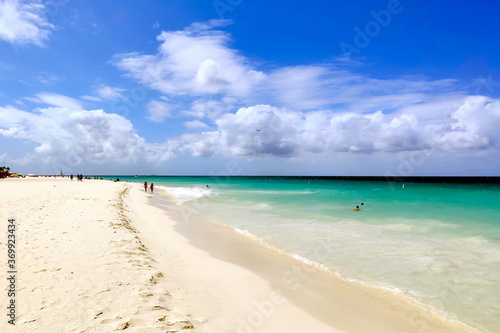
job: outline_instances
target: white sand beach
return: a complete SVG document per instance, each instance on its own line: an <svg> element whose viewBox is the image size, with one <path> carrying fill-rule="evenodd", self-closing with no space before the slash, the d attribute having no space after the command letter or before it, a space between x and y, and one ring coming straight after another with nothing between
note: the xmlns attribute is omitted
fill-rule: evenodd
<svg viewBox="0 0 500 333"><path fill-rule="evenodd" d="M5 257L0 272L3 291L0 300L5 313L9 300L7 296L7 220L14 217L17 224L16 258L17 262L16 307L15 326L8 323L9 318L4 314L0 326L0 332L110 332L120 330L131 332L270 332L421 333L470 332L464 328L414 304L410 304L395 293L377 290L344 281L314 267L310 267L223 227L205 223L168 201L168 196L157 191L154 195L144 192L140 184L99 180L71 181L67 178L0 179L0 216L2 228L0 232L0 256Z"/></svg>

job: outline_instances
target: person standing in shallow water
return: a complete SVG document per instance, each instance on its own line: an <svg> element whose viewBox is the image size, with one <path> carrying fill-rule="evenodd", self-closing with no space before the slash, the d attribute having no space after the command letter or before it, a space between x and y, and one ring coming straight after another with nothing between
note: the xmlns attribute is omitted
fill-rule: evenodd
<svg viewBox="0 0 500 333"><path fill-rule="evenodd" d="M152 182L150 186L151 193L153 193L154 188L154 184Z"/></svg>
<svg viewBox="0 0 500 333"><path fill-rule="evenodd" d="M144 183L144 189L146 193L147 191L147 189L148 185L146 181Z"/></svg>

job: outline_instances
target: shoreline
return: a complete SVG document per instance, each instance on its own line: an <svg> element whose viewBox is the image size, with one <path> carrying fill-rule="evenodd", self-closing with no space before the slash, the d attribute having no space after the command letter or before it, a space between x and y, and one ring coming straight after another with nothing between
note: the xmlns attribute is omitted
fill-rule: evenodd
<svg viewBox="0 0 500 333"><path fill-rule="evenodd" d="M404 307L407 312L403 314L406 318L390 318L390 320L414 322L407 327L404 323L394 324L398 327L394 332L405 328L408 332L421 331L425 327L432 327L432 332L478 332L473 329L438 310L424 304L419 303L400 292L371 286L359 281L349 280L329 270L301 261L292 254L280 250L256 238L238 232L229 226L218 225L204 220L202 216L192 212L183 211L183 207L175 204L173 198L167 193L161 193L165 196L164 203L153 202L158 208L169 209L168 215L177 223L175 229L182 235L190 240L191 244L207 252L213 257L231 263L249 270L266 279L274 291L285 291L284 295L295 305L304 310L320 321L327 324L333 328L343 327L342 332L363 332L349 323L341 323L342 319L333 317L329 310L325 314L320 306L312 304L310 299L302 299L303 295L297 296L298 292L295 287L287 286L281 281L285 277L298 279L299 283L307 292L316 291L316 296L320 296L324 290L316 289L312 286L318 281L322 281L322 286L332 288L331 284L334 280L334 293L330 293L330 299L337 299L346 289L352 294L344 295L347 301L355 295L364 300L359 305L364 302L368 302L370 306L377 306L378 301L370 304L371 300L382 300L391 305L384 310L393 313ZM247 253L233 252L235 247L241 248L243 243ZM379 332L391 332L390 327L382 324ZM282 272L272 271L265 271L271 267L281 266ZM377 332L377 324L373 323L369 326L371 332ZM274 259L271 264L261 259L270 257ZM258 257L252 257L250 253L259 253ZM328 299L323 305L331 305ZM370 319L374 320L378 319L378 315ZM212 238L212 243L206 240ZM217 239L215 246L213 239ZM409 312L417 312L417 315Z"/></svg>
<svg viewBox="0 0 500 333"><path fill-rule="evenodd" d="M261 246L266 248L274 252L278 255L287 257L296 263L296 267L301 267L303 271L319 270L321 273L325 273L333 279L341 280L340 283L351 284L365 290L371 291L375 293L388 294L392 295L391 297L401 298L401 301L417 309L426 314L421 319L425 320L424 318L427 314L446 325L450 325L457 328L467 330L464 332L481 332L461 321L453 315L431 305L426 304L417 299L405 293L396 287L391 286L387 287L371 284L358 279L345 277L340 273L332 270L317 262L293 253L287 252L267 243L258 237L246 231L227 225L220 225L227 229L228 234L235 233L228 237L237 237L240 235L251 240ZM207 221L203 223L213 223Z"/></svg>
<svg viewBox="0 0 500 333"><path fill-rule="evenodd" d="M461 321L452 314L431 305L426 304L410 295L405 293L397 287L391 286L385 287L380 285L376 285L354 278L349 278L336 271L332 270L317 262L304 257L300 255L288 252L267 243L260 238L248 232L229 225L220 225L228 229L228 233L237 233L228 237L238 237L238 235L248 238L259 245L269 249L279 255L285 256L293 261L305 271L312 270L318 270L334 279L342 280L340 283L352 284L370 292L393 295L391 297L401 298L401 301L412 307L414 307L426 314L437 319L445 325L450 325L459 329L464 329L468 332L481 332ZM203 223L213 223L207 221Z"/></svg>
<svg viewBox="0 0 500 333"><path fill-rule="evenodd" d="M2 220L13 214L20 220L20 254L23 264L19 290L19 324L6 332L41 332L57 329L68 332L107 332L111 330L126 330L132 332L169 332L179 331L202 332L330 332L334 333L473 332L465 327L407 302L399 295L358 285L265 246L258 241L227 227L204 221L202 212L183 212L167 193L157 190L154 195L144 193L140 183L114 182L97 180L73 181L66 179L40 179L1 180L0 203L9 209L2 212Z"/></svg>
<svg viewBox="0 0 500 333"><path fill-rule="evenodd" d="M200 328L202 332L274 332L278 331L301 332L311 329L317 332L342 332L315 319L289 302L269 287L268 283L254 272L213 256L195 245L192 240L179 233L176 229L178 222L172 216L177 207L160 199L159 193L145 195L143 190L138 187L136 192L132 191L128 202L131 219L138 222L145 243L155 254L161 271L170 269L170 276L181 283L181 287L172 285L172 290L177 289L173 294L186 301L182 307L188 311L192 310L207 319ZM150 205L148 211L137 214L141 206L155 200L154 205ZM290 323L292 318L301 318ZM164 208L170 209L168 216ZM225 238L229 241L234 241L234 238ZM196 229L202 233L206 230ZM267 320L270 316L274 320Z"/></svg>

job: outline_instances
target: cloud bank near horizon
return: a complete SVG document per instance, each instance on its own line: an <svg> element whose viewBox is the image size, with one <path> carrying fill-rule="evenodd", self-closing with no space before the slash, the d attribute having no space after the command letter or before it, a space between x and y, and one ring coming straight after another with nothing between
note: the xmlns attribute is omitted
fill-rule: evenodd
<svg viewBox="0 0 500 333"><path fill-rule="evenodd" d="M332 111L298 112L266 105L257 105L240 109L235 113L227 113L215 120L216 129L197 133L185 134L158 144L150 144L138 134L129 120L120 115L107 113L102 110L73 110L63 107L42 108L32 112L23 111L13 107L0 107L0 136L28 140L38 145L29 159L75 167L82 163L98 164L109 163L135 164L140 163L160 163L184 154L200 157L221 156L231 158L255 159L260 157L299 158L308 154L327 154L336 153L359 154L394 153L409 151L423 151L450 154L495 151L499 149L500 101L480 96L462 98L457 105L457 100L444 100L419 105L424 111L422 116L400 112L385 114L380 111L364 114L330 112ZM429 119L427 114L433 107L439 110L447 109L451 112L440 114L439 119ZM194 122L193 127L205 127Z"/></svg>

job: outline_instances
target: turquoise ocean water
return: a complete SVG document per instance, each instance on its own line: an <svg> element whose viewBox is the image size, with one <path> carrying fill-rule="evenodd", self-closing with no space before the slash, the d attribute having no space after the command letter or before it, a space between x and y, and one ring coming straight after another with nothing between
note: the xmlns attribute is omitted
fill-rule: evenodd
<svg viewBox="0 0 500 333"><path fill-rule="evenodd" d="M175 197L178 204L199 212L210 222L227 225L239 232L255 238L300 260L317 265L346 279L398 292L428 307L434 308L453 320L461 322L482 332L500 332L500 184L479 184L423 183L392 183L384 181L338 180L316 178L262 177L119 177L125 181L154 183L156 187L165 189ZM352 208L364 202L360 212L355 212Z"/></svg>

